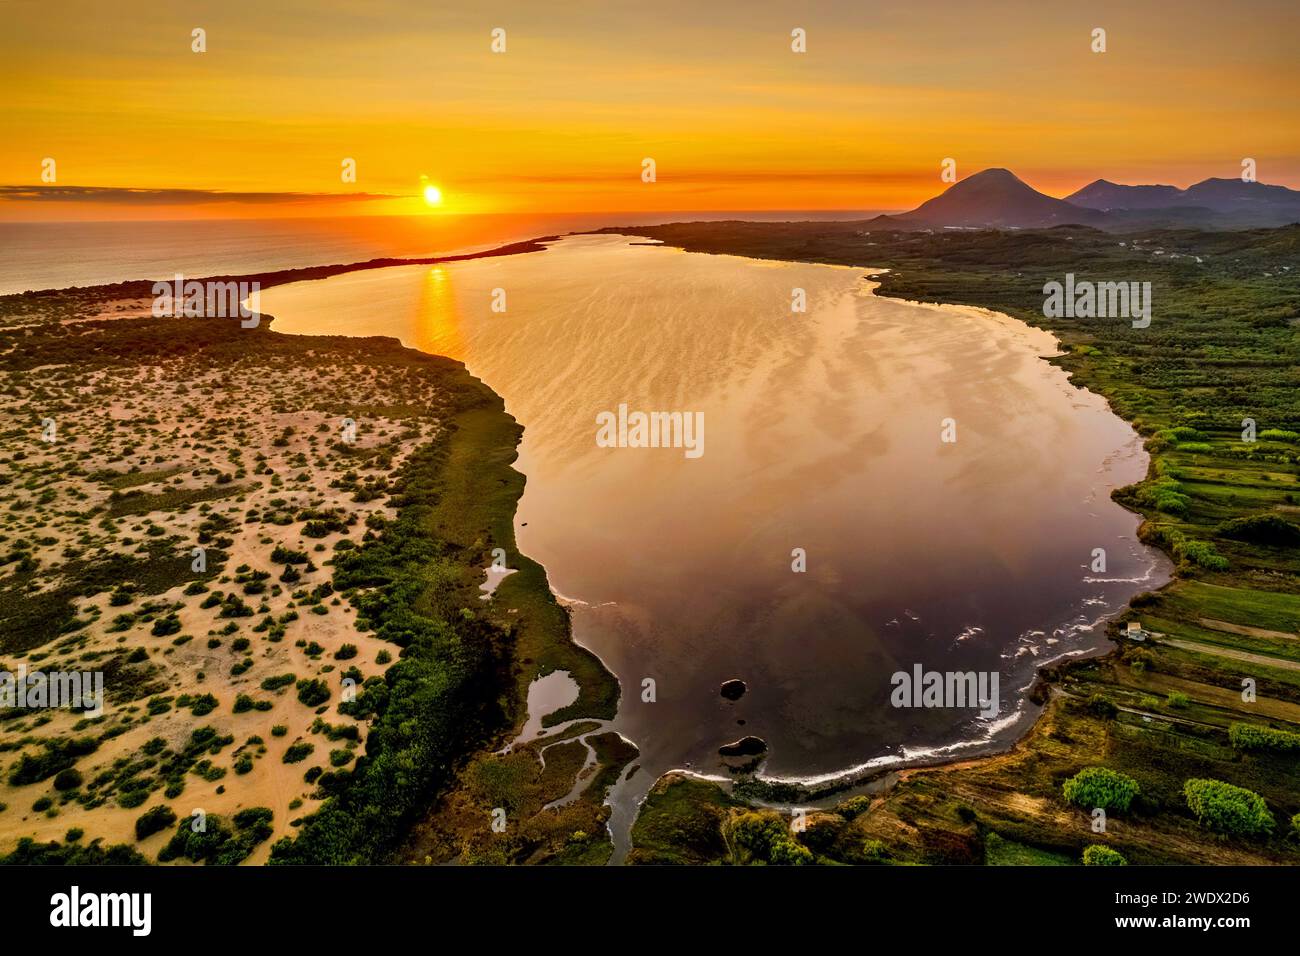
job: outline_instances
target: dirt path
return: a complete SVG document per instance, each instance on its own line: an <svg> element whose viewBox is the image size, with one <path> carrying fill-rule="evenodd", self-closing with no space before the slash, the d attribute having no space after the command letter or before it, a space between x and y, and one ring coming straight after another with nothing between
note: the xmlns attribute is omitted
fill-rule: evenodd
<svg viewBox="0 0 1300 956"><path fill-rule="evenodd" d="M1202 626L1209 629L1246 636L1268 639L1276 639L1294 641L1300 640L1300 635L1292 633L1240 625L1208 618L1199 618L1198 623Z"/></svg>
<svg viewBox="0 0 1300 956"><path fill-rule="evenodd" d="M1294 661L1212 645L1177 639L1164 638L1162 642L1174 647L1194 652L1284 669L1300 671L1300 662Z"/></svg>

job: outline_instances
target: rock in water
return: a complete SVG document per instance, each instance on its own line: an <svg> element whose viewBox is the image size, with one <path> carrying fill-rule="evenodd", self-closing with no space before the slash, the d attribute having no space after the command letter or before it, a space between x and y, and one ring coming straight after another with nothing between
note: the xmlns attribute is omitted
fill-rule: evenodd
<svg viewBox="0 0 1300 956"><path fill-rule="evenodd" d="M719 754L725 757L752 757L764 754L767 750L767 743L762 739L755 736L747 736L719 748Z"/></svg>
<svg viewBox="0 0 1300 956"><path fill-rule="evenodd" d="M730 701L735 701L741 698L745 694L747 687L744 681L739 679L730 679L722 683L720 693L722 697Z"/></svg>

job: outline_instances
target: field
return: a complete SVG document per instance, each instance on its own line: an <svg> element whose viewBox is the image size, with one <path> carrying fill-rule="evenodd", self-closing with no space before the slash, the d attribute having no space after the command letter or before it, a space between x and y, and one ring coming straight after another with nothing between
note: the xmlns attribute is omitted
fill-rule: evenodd
<svg viewBox="0 0 1300 956"><path fill-rule="evenodd" d="M580 682L580 699L550 720L612 717L619 688L597 659L570 642L568 616L550 594L543 569L515 549L512 519L524 478L512 468L521 431L494 394L458 363L403 348L393 340L286 336L226 319L159 319L149 316L148 283L0 298L0 389L4 394L0 467L0 672L102 673L103 709L6 706L0 712L0 850L6 862L343 863L407 859L410 833L442 793L458 793L525 722L527 685L540 675L562 668ZM547 764L546 791L576 789L583 819L528 851L531 858L601 859L613 849L604 827L603 791L632 755L621 741L596 735L594 768L559 760ZM492 832L493 794L476 790L439 857L469 856ZM497 555L515 570L486 601L479 588ZM260 277L266 286L301 274L293 271Z"/></svg>

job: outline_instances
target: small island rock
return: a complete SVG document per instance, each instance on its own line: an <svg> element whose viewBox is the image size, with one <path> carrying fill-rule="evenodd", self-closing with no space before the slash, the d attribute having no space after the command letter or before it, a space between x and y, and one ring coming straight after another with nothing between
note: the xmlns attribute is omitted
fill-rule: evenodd
<svg viewBox="0 0 1300 956"><path fill-rule="evenodd" d="M730 679L723 682L720 688L720 693L722 697L730 701L735 701L739 699L746 693L747 687L744 681L739 679Z"/></svg>

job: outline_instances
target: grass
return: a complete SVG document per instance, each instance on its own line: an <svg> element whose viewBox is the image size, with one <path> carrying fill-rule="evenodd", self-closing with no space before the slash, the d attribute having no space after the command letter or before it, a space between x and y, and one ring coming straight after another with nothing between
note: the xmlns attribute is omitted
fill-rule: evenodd
<svg viewBox="0 0 1300 956"><path fill-rule="evenodd" d="M246 485L231 485L194 489L176 489L154 494L132 491L114 498L109 509L109 516L116 517L145 514L155 511L177 511L194 504L238 496L251 490Z"/></svg>
<svg viewBox="0 0 1300 956"><path fill-rule="evenodd" d="M718 862L729 853L720 825L732 808L743 805L729 797L718 787L679 775L669 775L655 784L633 826L632 835L633 848L628 857L628 864L697 864Z"/></svg>
<svg viewBox="0 0 1300 956"><path fill-rule="evenodd" d="M1066 866L1075 865L1076 861L1062 854L1047 851L1005 839L996 833L989 833L985 839L985 865L992 866Z"/></svg>
<svg viewBox="0 0 1300 956"><path fill-rule="evenodd" d="M513 468L522 428L498 407L470 409L456 419L456 439L449 449L443 473L442 497L429 522L429 533L466 550L475 559L464 566L459 595L467 606L481 605L478 588L494 547L505 549L507 566L518 570L501 581L488 611L498 623L511 628L518 667L515 674L515 702L526 702L529 683L556 670L567 670L580 686L579 697L570 705L548 716L543 724L548 727L579 717L610 719L615 715L619 696L619 684L593 653L571 642L568 612L555 600L542 566L518 551L514 533L514 510L525 484L524 476ZM527 715L516 707L512 716L520 725Z"/></svg>
<svg viewBox="0 0 1300 956"><path fill-rule="evenodd" d="M139 556L117 554L72 561L64 565L54 588L34 593L27 588L33 576L19 574L0 580L0 651L9 652L29 651L51 642L74 626L77 621L73 604L75 598L107 591L124 581L131 581L142 595L160 594L180 584L214 578L224 568L224 554L215 548L208 551L208 569L202 574L192 572L190 555L162 543L153 543Z"/></svg>

